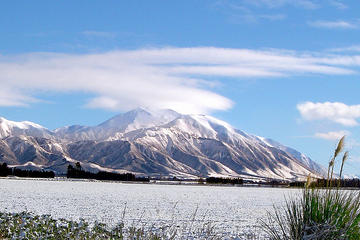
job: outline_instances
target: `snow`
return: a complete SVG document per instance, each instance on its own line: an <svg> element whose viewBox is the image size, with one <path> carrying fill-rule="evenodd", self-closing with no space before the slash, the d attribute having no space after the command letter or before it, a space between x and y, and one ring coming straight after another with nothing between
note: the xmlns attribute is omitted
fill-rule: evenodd
<svg viewBox="0 0 360 240"><path fill-rule="evenodd" d="M42 136L46 136L51 137L49 136L49 132L47 129L40 125L32 122L27 121L17 122L8 120L2 117L0 117L0 138L3 138L9 136L31 135Z"/></svg>
<svg viewBox="0 0 360 240"><path fill-rule="evenodd" d="M355 174L345 174L343 178L346 179L360 179L360 176Z"/></svg>
<svg viewBox="0 0 360 240"><path fill-rule="evenodd" d="M175 119L181 115L171 110L146 110L142 108L136 108L138 109L122 114L120 114L103 123L97 126L99 128L112 129L117 129L122 131L120 132L128 132L143 128L148 128L165 124Z"/></svg>
<svg viewBox="0 0 360 240"><path fill-rule="evenodd" d="M36 168L41 169L45 166L44 165L33 163L35 162L27 162L23 164L10 164L7 166L11 168L20 167L31 167L29 168L33 167Z"/></svg>
<svg viewBox="0 0 360 240"><path fill-rule="evenodd" d="M0 117L0 126L5 130L9 131L14 128L24 129L28 129L32 127L35 128L45 129L44 127L38 124L28 121L17 122L8 120L2 117Z"/></svg>
<svg viewBox="0 0 360 240"><path fill-rule="evenodd" d="M113 225L117 224L122 218L124 209L126 208L124 219L125 226L132 226L136 224L140 226L153 227L168 225L175 226L193 226L192 229L201 228L208 222L213 223L216 232L224 234L227 238L236 237L233 233L240 233L252 230L260 224L259 220L265 218L268 211L272 212L275 206L284 205L284 196L289 197L302 192L295 189L213 186L185 185L130 184L105 182L62 181L46 180L0 179L0 211L13 212L29 211L35 214L49 214L55 218L63 218L75 220L82 218L91 222L98 221ZM261 230L258 226L257 231Z"/></svg>
<svg viewBox="0 0 360 240"><path fill-rule="evenodd" d="M227 132L228 133L234 134L235 132L233 127L229 124L223 121L218 119L211 116L203 115L192 115L193 118L207 126L211 129L213 129L215 128L211 125L215 125L223 127Z"/></svg>
<svg viewBox="0 0 360 240"><path fill-rule="evenodd" d="M270 147L275 147L272 145L267 141L266 142L266 138L258 136L254 136L257 138L261 140L261 142L265 143L266 145Z"/></svg>

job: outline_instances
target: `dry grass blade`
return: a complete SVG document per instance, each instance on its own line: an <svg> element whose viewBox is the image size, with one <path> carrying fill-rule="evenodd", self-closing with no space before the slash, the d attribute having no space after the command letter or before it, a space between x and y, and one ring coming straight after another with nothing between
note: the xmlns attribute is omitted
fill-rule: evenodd
<svg viewBox="0 0 360 240"><path fill-rule="evenodd" d="M307 177L306 183L305 187L308 188L310 187L311 181L312 180L311 173L309 173Z"/></svg>
<svg viewBox="0 0 360 240"><path fill-rule="evenodd" d="M335 150L333 158L333 160L331 168L330 182L329 184L330 188L331 188L333 176L334 166L335 160L338 155L343 149L344 148L345 134L339 141L339 142L336 149Z"/></svg>
<svg viewBox="0 0 360 240"><path fill-rule="evenodd" d="M330 177L330 172L333 166L334 166L335 160L333 157L329 162L328 170L327 175L327 182L326 187L329 187Z"/></svg>
<svg viewBox="0 0 360 240"><path fill-rule="evenodd" d="M341 180L343 168L344 164L348 157L348 153L349 154L347 150L344 154L344 155L342 159L342 163L340 171L340 178Z"/></svg>
<svg viewBox="0 0 360 240"><path fill-rule="evenodd" d="M334 156L334 160L338 155L341 151L342 151L344 147L345 135L339 140L339 142L336 149L335 148Z"/></svg>

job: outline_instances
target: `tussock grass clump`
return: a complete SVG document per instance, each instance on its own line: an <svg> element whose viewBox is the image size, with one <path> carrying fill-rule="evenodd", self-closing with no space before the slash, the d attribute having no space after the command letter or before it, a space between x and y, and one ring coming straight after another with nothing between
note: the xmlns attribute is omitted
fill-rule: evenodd
<svg viewBox="0 0 360 240"><path fill-rule="evenodd" d="M336 188L332 186L334 167L336 158L343 149L345 137L342 137L339 142L329 163L326 189L320 189L310 188L311 177L309 176L301 195L286 201L285 207L276 210L272 215L269 212L267 221L263 221L262 224L270 239L275 240L320 240L324 239L331 240L351 240L360 239L360 193L341 190L338 184ZM342 177L343 166L348 156L348 151L343 155L339 177Z"/></svg>
<svg viewBox="0 0 360 240"><path fill-rule="evenodd" d="M270 239L277 240L300 240L341 239L360 239L360 230L359 226L360 220L360 197L359 193L338 191L329 191L318 189L304 189L302 196L291 200L287 200L284 208L275 210L273 215L269 214L268 222L263 222L265 230L268 234Z"/></svg>

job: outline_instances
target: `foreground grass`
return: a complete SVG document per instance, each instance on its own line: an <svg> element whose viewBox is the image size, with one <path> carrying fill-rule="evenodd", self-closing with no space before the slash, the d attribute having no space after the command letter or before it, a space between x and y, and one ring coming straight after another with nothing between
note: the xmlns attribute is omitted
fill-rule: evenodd
<svg viewBox="0 0 360 240"><path fill-rule="evenodd" d="M189 228L179 229L173 225L156 228L150 226L146 228L137 226L125 227L122 222L112 228L104 224L96 222L91 225L83 219L77 222L64 219L54 219L49 215L34 215L25 211L20 213L0 213L0 239L47 239L51 240L74 239L94 239L98 240L105 239L159 240L162 239L221 239L221 237L214 233L213 228L210 224L205 224L202 228L196 229Z"/></svg>
<svg viewBox="0 0 360 240"><path fill-rule="evenodd" d="M269 214L268 220L262 222L264 230L267 232L271 240L320 240L324 239L329 240L355 240L360 239L360 193L345 191L340 189L340 184L333 186L334 168L336 156L343 150L344 142L344 136L339 142L332 158L329 163L326 189L320 189L310 188L311 184L311 177L309 176L301 196L286 201L285 207L275 210L274 214ZM344 164L348 156L348 152L345 152L341 164L340 173L339 175L341 179Z"/></svg>
<svg viewBox="0 0 360 240"><path fill-rule="evenodd" d="M72 221L64 219L55 219L48 215L35 215L28 212L14 213L6 213L0 212L0 239L33 240L43 239L50 240L98 240L107 239L152 240L185 239L220 240L221 239L251 240L266 239L257 232L262 230L258 229L240 233L236 236L228 236L228 234L216 232L214 225L210 223L206 223L201 227L195 227L191 224L180 227L174 224L170 224L166 226L159 227L149 226L136 226L126 227L121 221L118 225L111 227L105 224L97 222L90 224L84 220L76 221Z"/></svg>
<svg viewBox="0 0 360 240"><path fill-rule="evenodd" d="M360 197L359 193L349 192L334 190L305 189L301 197L286 201L285 207L281 209L277 209L273 215L270 214L267 222L263 222L266 231L269 235L270 239L277 240L301 240L305 239L309 240L326 239L331 240L350 239L360 239L360 230L359 226L360 220Z"/></svg>

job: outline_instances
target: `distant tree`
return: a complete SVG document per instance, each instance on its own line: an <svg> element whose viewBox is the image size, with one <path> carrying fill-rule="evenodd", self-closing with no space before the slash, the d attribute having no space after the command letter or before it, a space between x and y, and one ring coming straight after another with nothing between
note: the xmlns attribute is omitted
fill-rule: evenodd
<svg viewBox="0 0 360 240"><path fill-rule="evenodd" d="M67 170L67 178L71 178L74 177L75 171L74 167L70 164L69 163Z"/></svg>
<svg viewBox="0 0 360 240"><path fill-rule="evenodd" d="M25 177L42 178L53 178L55 177L55 173L52 171L48 171L40 170L42 171L32 170L25 170L14 168L12 168L12 175L19 177Z"/></svg>
<svg viewBox="0 0 360 240"><path fill-rule="evenodd" d="M4 177L9 175L10 170L7 165L6 163L2 163L4 164L0 164L0 176Z"/></svg>
<svg viewBox="0 0 360 240"><path fill-rule="evenodd" d="M208 177L207 179L206 177L206 182L212 184L243 184L243 179L239 178L229 178L213 177Z"/></svg>
<svg viewBox="0 0 360 240"><path fill-rule="evenodd" d="M141 177L136 177L134 174L130 173L126 173L122 174L110 172L100 171L96 173L91 172L83 170L82 169L79 162L77 163L76 164L75 168L70 164L68 165L67 172L67 178L76 178L93 179L102 180L123 181L136 181L149 182L149 178Z"/></svg>
<svg viewBox="0 0 360 240"><path fill-rule="evenodd" d="M81 171L82 169L80 162L77 162L75 165L76 170Z"/></svg>

